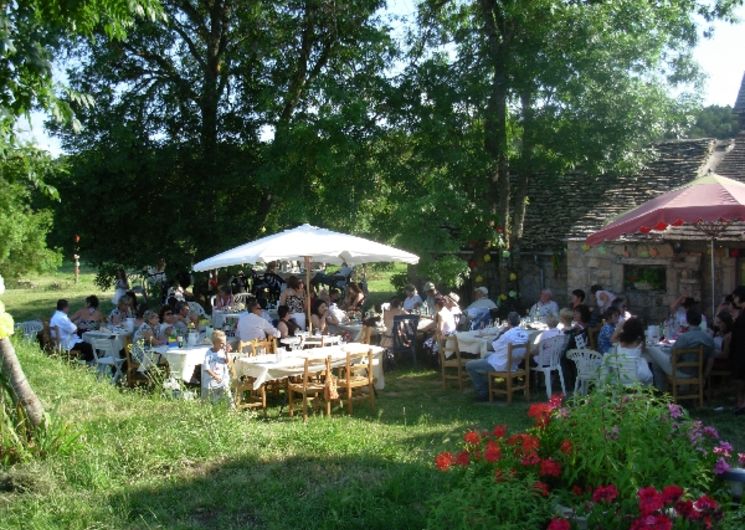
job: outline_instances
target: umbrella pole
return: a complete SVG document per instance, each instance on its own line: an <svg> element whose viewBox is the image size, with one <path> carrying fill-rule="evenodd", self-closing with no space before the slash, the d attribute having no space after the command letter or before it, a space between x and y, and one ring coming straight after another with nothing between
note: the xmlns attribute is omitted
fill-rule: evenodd
<svg viewBox="0 0 745 530"><path fill-rule="evenodd" d="M711 322L713 323L715 316L716 307L715 284L715 268L714 245L714 238L712 237L710 241L710 260L711 288L711 305L712 309L711 318Z"/></svg>
<svg viewBox="0 0 745 530"><path fill-rule="evenodd" d="M311 318L310 299L310 268L311 262L309 256L304 256L304 262L306 274L306 309L307 327L309 334L312 334L312 323Z"/></svg>

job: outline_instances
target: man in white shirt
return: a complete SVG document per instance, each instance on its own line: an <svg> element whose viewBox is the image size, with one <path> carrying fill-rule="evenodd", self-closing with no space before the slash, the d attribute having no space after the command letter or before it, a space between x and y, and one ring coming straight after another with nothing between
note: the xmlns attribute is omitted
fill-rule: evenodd
<svg viewBox="0 0 745 530"><path fill-rule="evenodd" d="M546 317L550 314L558 316L559 312L558 304L552 300L552 293L550 289L542 289L539 300L531 307L529 314L532 317L545 322Z"/></svg>
<svg viewBox="0 0 745 530"><path fill-rule="evenodd" d="M474 300L464 311L471 323L471 329L478 329L488 322L491 316L491 310L498 308L497 304L488 298L488 289L484 286L474 288Z"/></svg>
<svg viewBox="0 0 745 530"><path fill-rule="evenodd" d="M275 337L279 338L281 336L280 332L269 323L266 319L262 317L262 309L258 301L254 300L248 303L247 312L242 314L239 319L237 329L237 335L240 341L248 341L256 339L263 340L267 337Z"/></svg>
<svg viewBox="0 0 745 530"><path fill-rule="evenodd" d="M56 310L50 320L50 329L53 337L56 335L62 348L66 351L74 351L79 352L81 358L88 362L94 359L92 348L90 344L83 342L81 338L76 334L77 327L70 319L68 315L69 309L69 304L67 300L63 299L59 299L56 306Z"/></svg>
<svg viewBox="0 0 745 530"><path fill-rule="evenodd" d="M527 332L520 327L520 315L515 312L510 312L507 318L509 328L492 343L494 352L485 358L468 361L465 366L476 390L476 399L480 401L488 400L488 385L486 373L490 371L505 371L507 367L508 345L527 345L529 338ZM516 351L512 359L513 363L512 370L516 370L528 348Z"/></svg>

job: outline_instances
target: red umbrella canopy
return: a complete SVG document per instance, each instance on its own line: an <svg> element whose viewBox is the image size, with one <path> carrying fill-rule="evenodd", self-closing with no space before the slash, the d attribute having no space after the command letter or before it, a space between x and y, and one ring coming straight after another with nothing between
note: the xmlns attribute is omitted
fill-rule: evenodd
<svg viewBox="0 0 745 530"><path fill-rule="evenodd" d="M585 242L590 245L595 245L607 240L615 239L625 234L638 232L647 233L653 230L663 231L669 226L680 226L684 224L691 224L745 220L745 184L716 174L709 175L698 178L683 186L662 194L619 216L601 230L590 235Z"/></svg>

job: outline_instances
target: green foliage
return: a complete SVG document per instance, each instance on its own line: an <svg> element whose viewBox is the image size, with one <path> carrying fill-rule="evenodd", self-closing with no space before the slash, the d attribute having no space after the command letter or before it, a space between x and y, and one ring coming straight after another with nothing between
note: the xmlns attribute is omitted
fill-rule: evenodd
<svg viewBox="0 0 745 530"><path fill-rule="evenodd" d="M34 208L32 202L45 196L56 197L56 191L45 183L49 176L55 169L52 162L47 155L33 148L18 148L6 153L6 157L0 158L0 210L3 214L0 218L0 274L7 278L15 278L30 271L41 272L55 269L61 262L61 256L59 252L48 248L46 238L53 225L53 216L51 210Z"/></svg>
<svg viewBox="0 0 745 530"><path fill-rule="evenodd" d="M446 286L455 288L459 288L463 283L469 272L468 263L456 255L445 255L432 259L425 259L421 261L418 270L419 276L427 281L431 281L442 288Z"/></svg>
<svg viewBox="0 0 745 530"><path fill-rule="evenodd" d="M731 106L722 106L712 105L700 109L694 116L694 122L691 126L684 134L686 138L715 138L724 140L734 138L740 129L737 116Z"/></svg>
<svg viewBox="0 0 745 530"><path fill-rule="evenodd" d="M530 477L512 479L497 483L494 476L482 475L467 472L463 478L453 489L431 500L425 526L428 530L441 529L449 529L460 530L498 528L508 530L545 529L552 514L552 504L533 487L534 479Z"/></svg>

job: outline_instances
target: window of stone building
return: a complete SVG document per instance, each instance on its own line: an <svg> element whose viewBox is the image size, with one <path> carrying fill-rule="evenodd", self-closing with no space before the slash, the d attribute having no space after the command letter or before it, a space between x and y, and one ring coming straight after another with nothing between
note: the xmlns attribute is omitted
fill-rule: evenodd
<svg viewBox="0 0 745 530"><path fill-rule="evenodd" d="M661 265L654 266L644 265L624 265L624 290L651 291L664 291L666 288L666 267Z"/></svg>

